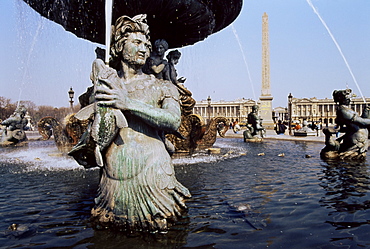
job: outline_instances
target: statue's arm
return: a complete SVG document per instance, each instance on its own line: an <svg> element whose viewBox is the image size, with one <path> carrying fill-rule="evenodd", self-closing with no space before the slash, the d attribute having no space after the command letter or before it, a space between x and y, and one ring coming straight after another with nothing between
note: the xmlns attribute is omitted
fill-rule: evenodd
<svg viewBox="0 0 370 249"><path fill-rule="evenodd" d="M137 116L143 119L144 122L156 128L167 131L172 131L177 130L180 125L181 119L181 113L177 88L173 84L168 81L164 87L167 90L163 93L164 98L160 100L160 107L156 107L136 99L132 99L127 96L127 91L117 84L114 84L109 78L101 81L108 87L98 86L95 97L99 106L103 106L115 108L124 111L128 111Z"/></svg>
<svg viewBox="0 0 370 249"><path fill-rule="evenodd" d="M158 74L165 68L165 64L160 64L157 66L158 65L154 65L151 67L153 71L157 74Z"/></svg>
<svg viewBox="0 0 370 249"><path fill-rule="evenodd" d="M173 131L177 130L180 125L181 121L181 114L179 102L178 92L175 87L171 87L170 91L165 96L161 104L160 108L152 106L142 102L135 99L128 99L126 103L126 110L128 110L133 114L141 118L152 127L158 128L162 130L169 131Z"/></svg>
<svg viewBox="0 0 370 249"><path fill-rule="evenodd" d="M354 123L362 126L370 126L370 118L363 118L356 113L353 117L352 120Z"/></svg>
<svg viewBox="0 0 370 249"><path fill-rule="evenodd" d="M14 123L21 123L21 118L17 116L13 115L11 115L11 116L2 122L1 124L7 126L12 125Z"/></svg>
<svg viewBox="0 0 370 249"><path fill-rule="evenodd" d="M370 118L362 118L362 117L358 115L358 113L352 110L348 109L342 109L338 115L337 119L339 119L338 122L341 123L340 121L341 121L340 119L346 120L348 123L348 121L357 125L364 126L369 126L370 124ZM345 121L344 123L346 123Z"/></svg>

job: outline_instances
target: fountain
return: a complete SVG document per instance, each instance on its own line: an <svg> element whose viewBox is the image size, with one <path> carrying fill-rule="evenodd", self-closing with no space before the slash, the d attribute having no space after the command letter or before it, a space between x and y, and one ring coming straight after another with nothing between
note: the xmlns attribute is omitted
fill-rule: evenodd
<svg viewBox="0 0 370 249"><path fill-rule="evenodd" d="M49 158L53 143L49 141L36 141L23 148L0 148L0 170L2 191L0 198L2 213L0 227L0 244L4 247L37 248L67 247L126 248L288 248L365 248L369 246L368 238L369 220L368 213L370 196L369 191L370 177L368 173L370 165L366 162L322 161L318 156L306 157L304 155L318 155L323 144L294 141L274 141L266 139L264 143L243 143L237 139L219 138L214 145L222 149L220 155L200 157L198 162L190 162L197 157L174 159L176 178L193 196L185 203L189 211L177 217L177 221L163 233L140 233L132 234L122 233L120 229L101 230L96 228L93 221L89 220L91 210L95 205L93 198L96 194L101 174L105 174L102 168L82 169L70 157ZM115 146L127 141L122 138ZM285 156L279 157L282 152Z"/></svg>

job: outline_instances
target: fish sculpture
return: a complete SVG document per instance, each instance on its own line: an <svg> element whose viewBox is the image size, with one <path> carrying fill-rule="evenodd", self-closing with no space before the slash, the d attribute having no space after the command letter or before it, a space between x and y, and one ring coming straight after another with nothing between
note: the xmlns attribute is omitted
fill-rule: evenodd
<svg viewBox="0 0 370 249"><path fill-rule="evenodd" d="M96 164L101 167L104 165L102 151L113 142L117 135L120 128L128 127L127 121L121 110L109 107L99 106L96 101L95 102L83 108L75 114L75 118L82 120L87 120L93 116L93 122L89 129L91 136L95 143L94 155L95 155ZM93 61L92 72L90 77L94 85L94 94L96 91L97 86L104 86L104 80L108 80L114 82L119 83L119 77L114 69L107 67L101 59L97 59ZM73 148L69 154L73 155L75 151ZM121 84L122 90L126 90ZM79 145L78 143L75 147L77 149Z"/></svg>

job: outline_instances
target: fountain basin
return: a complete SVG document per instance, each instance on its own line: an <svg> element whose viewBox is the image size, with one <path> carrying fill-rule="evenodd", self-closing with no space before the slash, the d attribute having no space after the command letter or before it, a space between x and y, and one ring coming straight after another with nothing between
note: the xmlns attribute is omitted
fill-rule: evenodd
<svg viewBox="0 0 370 249"><path fill-rule="evenodd" d="M116 247L125 248L266 248L355 248L368 246L369 213L369 160L361 163L325 162L321 160L319 154L324 144L295 141L266 140L262 143L244 143L242 139L228 138L218 138L214 146L221 149L220 155L198 154L174 160L177 179L191 191L193 197L187 201L188 213L166 234L146 234L131 236L118 231L95 230L90 226L89 219L99 179L99 171L95 169L85 170L68 157L47 158L46 154L58 149L52 141L31 141L26 148L2 148L2 157L0 165L2 191L0 195L1 208L0 243L5 247L47 248L58 246L86 248L112 248ZM22 229L13 231L7 228L13 224L20 224ZM284 152L284 157L278 156Z"/></svg>

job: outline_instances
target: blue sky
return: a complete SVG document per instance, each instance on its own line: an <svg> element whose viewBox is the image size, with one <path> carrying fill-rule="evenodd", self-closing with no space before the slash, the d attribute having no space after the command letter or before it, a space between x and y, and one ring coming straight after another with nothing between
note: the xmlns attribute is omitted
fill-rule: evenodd
<svg viewBox="0 0 370 249"><path fill-rule="evenodd" d="M265 11L269 17L270 65L271 92L274 98L273 107L286 106L287 97L290 92L296 97L302 98L307 97L330 98L333 90L337 89L352 88L355 94L360 95L356 82L365 97L370 97L370 2L366 0L311 0L336 40L351 70L352 75L332 38L306 0L244 0L242 12L232 25L240 41L241 49L231 26L194 45L180 49L182 56L177 67L178 75L186 77L185 86L193 92L195 100L205 99L210 95L213 100L234 100L240 98L258 99L261 93L262 16ZM57 107L68 106L68 89L72 86L78 96L91 84L89 77L92 62L95 56L94 51L97 45L81 39L66 31L60 26L42 17L20 0L1 0L0 5L0 30L2 35L0 42L2 61L0 69L0 95L14 100L30 100L39 105L49 105Z"/></svg>

